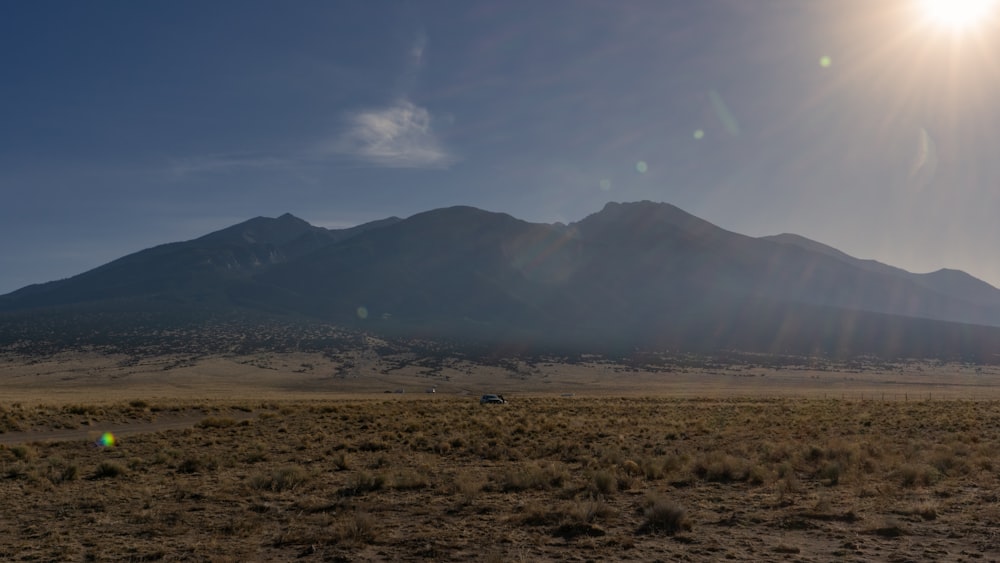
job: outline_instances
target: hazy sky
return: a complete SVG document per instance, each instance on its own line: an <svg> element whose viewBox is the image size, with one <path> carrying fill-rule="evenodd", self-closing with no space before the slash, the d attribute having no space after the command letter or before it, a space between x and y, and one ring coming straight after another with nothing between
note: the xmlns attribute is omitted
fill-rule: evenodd
<svg viewBox="0 0 1000 563"><path fill-rule="evenodd" d="M576 221L611 201L667 201L729 230L756 236L792 231L850 253L916 271L955 267L1000 286L1000 29L996 13L959 31L928 21L916 0L730 0L364 1L32 1L0 3L0 292L72 275L148 246L196 237L258 215L294 214L320 226L338 227L460 203L535 221Z"/></svg>

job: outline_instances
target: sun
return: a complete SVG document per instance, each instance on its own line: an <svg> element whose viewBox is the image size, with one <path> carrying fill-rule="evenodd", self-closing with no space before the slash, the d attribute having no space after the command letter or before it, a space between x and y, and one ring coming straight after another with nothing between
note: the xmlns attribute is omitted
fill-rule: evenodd
<svg viewBox="0 0 1000 563"><path fill-rule="evenodd" d="M999 0L918 0L923 13L929 23L954 30L963 30L974 26L986 20L996 8Z"/></svg>

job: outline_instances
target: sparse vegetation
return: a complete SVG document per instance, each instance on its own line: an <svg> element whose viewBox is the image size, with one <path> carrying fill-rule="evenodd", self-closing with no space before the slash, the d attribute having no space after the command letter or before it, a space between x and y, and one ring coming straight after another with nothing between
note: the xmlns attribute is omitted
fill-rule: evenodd
<svg viewBox="0 0 1000 563"><path fill-rule="evenodd" d="M599 559L772 560L806 554L873 560L904 549L907 558L996 558L992 542L1000 450L1000 411L996 403L981 401L845 401L839 400L522 397L499 410L440 395L422 400L376 399L302 402L170 403L35 406L0 405L0 410L22 425L38 428L48 416L62 430L64 417L90 416L95 433L102 420L118 421L147 412L193 411L189 426L129 436L114 447L99 447L89 440L0 444L0 490L10 522L0 532L1 559L71 560L162 559L173 553L204 560L352 560L374 552L384 559L484 560L496 553L526 560L568 559L578 548ZM961 532L961 543L940 541Z"/></svg>

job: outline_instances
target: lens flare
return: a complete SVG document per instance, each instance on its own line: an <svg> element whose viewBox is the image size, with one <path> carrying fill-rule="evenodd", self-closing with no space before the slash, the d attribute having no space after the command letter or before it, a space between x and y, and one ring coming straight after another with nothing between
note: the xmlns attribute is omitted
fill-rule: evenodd
<svg viewBox="0 0 1000 563"><path fill-rule="evenodd" d="M954 29L961 29L969 27L982 21L997 7L997 0L918 0L925 17L930 23Z"/></svg>
<svg viewBox="0 0 1000 563"><path fill-rule="evenodd" d="M735 116L726 104L718 92L713 89L708 92L709 100L716 116L725 129L731 136L735 137L739 136L741 132L739 124Z"/></svg>
<svg viewBox="0 0 1000 563"><path fill-rule="evenodd" d="M115 446L117 441L114 435L110 432L104 432L101 436L97 441L97 445L108 448Z"/></svg>

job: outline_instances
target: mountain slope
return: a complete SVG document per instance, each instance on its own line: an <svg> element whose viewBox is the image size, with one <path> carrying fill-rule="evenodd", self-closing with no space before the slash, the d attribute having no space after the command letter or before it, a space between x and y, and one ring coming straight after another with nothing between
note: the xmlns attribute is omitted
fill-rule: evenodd
<svg viewBox="0 0 1000 563"><path fill-rule="evenodd" d="M943 269L929 273L913 273L873 260L855 258L833 248L800 236L786 233L779 235L765 237L761 239L787 245L799 247L809 251L825 254L838 259L847 264L875 273L909 280L918 285L942 295L957 299L972 306L989 310L987 324L995 324L994 316L1000 305L1000 290L964 272L950 269Z"/></svg>
<svg viewBox="0 0 1000 563"><path fill-rule="evenodd" d="M916 275L877 262L858 260L836 250L794 235L754 238L727 231L665 203L610 203L602 210L568 226L529 223L504 214L462 206L433 210L400 220L395 218L342 230L324 230L287 214L276 219L258 218L188 241L147 249L66 280L28 287L0 298L0 312L85 305L90 310L141 311L164 307L195 312L239 309L269 315L298 316L399 335L598 349L629 349L636 346L700 350L737 349L767 352L971 357L990 362L1000 351L1000 329L974 325L1000 325L1000 301L991 302L997 290L958 271Z"/></svg>
<svg viewBox="0 0 1000 563"><path fill-rule="evenodd" d="M240 280L248 280L255 272L303 255L318 248L397 221L393 218L342 230L328 230L314 226L288 213L276 219L259 217L189 241L164 244L126 256L94 269L70 278L26 287L0 298L0 310L25 309L37 307L51 307L109 300L154 299L170 302L187 302L210 306L224 307L230 304L226 292L228 287Z"/></svg>

